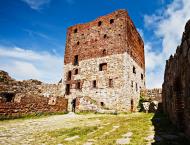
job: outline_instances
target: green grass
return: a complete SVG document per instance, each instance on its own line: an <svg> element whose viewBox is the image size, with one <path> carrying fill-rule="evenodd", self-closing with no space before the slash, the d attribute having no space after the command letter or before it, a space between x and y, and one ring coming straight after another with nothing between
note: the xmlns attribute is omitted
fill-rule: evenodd
<svg viewBox="0 0 190 145"><path fill-rule="evenodd" d="M150 114L142 113L120 114L119 115L103 114L97 114L90 113L84 114L77 115L73 118L67 118L67 120L61 120L64 125L59 128L49 128L43 131L33 132L33 138L34 140L30 142L30 144L37 145L45 144L48 145L55 145L59 144L68 145L82 145L88 141L93 139L93 145L115 145L117 140L124 137L121 136L131 131L133 134L130 141L130 145L145 145L149 143L146 139L149 135L154 135L154 131L149 130L154 127L155 131L155 135L161 136L164 134L172 134L177 135L179 134L179 130L173 126L166 116L162 114L158 114L148 113ZM159 142L155 141L152 145L188 145L189 143L186 138L182 136L175 140L168 140L163 138L163 140ZM66 138L74 137L75 135L80 137L70 141L65 141ZM113 126L120 126L114 130L113 131ZM4 130L3 126L0 130Z"/></svg>
<svg viewBox="0 0 190 145"><path fill-rule="evenodd" d="M80 126L67 129L65 128L48 132L45 132L35 135L41 138L39 144L41 143L52 144L61 144L59 143L66 145L81 145L85 143L89 139L95 139L94 144L97 145L111 145L115 144L117 139L122 138L122 135L127 133L128 132L133 132L133 135L131 139L131 145L144 145L148 142L144 139L148 134L149 129L151 125L151 119L153 116L153 114L149 114L139 113L138 114L118 115L97 115L97 117L92 116L94 117L87 119L89 120L93 120L97 119L101 121L101 124L100 124L93 126ZM81 137L72 141L65 141L65 139L69 137L76 136L76 135ZM111 132L110 131L113 129L113 126L118 126L120 127ZM109 132L111 133L107 134L103 134L107 132Z"/></svg>
<svg viewBox="0 0 190 145"><path fill-rule="evenodd" d="M0 115L0 121L14 120L17 119L15 120L19 119L21 120L30 119L35 119L39 118L46 117L53 115L60 115L68 113L66 112L57 112L55 113L51 112L47 113L43 112L44 113L40 112L37 112L39 113L34 113L23 115L25 114L15 115L17 116L7 115Z"/></svg>

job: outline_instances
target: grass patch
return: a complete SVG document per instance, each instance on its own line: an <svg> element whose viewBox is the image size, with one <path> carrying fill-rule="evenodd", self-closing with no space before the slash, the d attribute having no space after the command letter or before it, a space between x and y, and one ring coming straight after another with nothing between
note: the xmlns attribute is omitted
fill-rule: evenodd
<svg viewBox="0 0 190 145"><path fill-rule="evenodd" d="M116 144L116 140L123 137L121 136L129 132L133 132L133 135L131 139L131 144L134 145L138 144L139 145L143 144L141 145L147 144L147 143L144 138L148 136L148 132L151 125L151 119L153 116L153 114L138 113L136 114L130 114L126 115L122 114L118 115L110 115L106 114L102 115L95 115L91 118L86 119L86 121L93 120L100 120L101 122L102 123L95 126L81 126L75 127L68 129L61 129L53 131L46 133L46 138L42 137L44 136L45 133L41 133L36 136L41 136L41 140L43 138L43 141L39 143L47 143L46 141L48 140L48 144L55 144L74 145L72 144L78 145L82 145L90 139L93 139L95 145L111 145ZM65 138L72 137L74 136L79 136L80 138L70 141L65 141ZM120 127L115 130L113 130L113 126L118 126Z"/></svg>
<svg viewBox="0 0 190 145"><path fill-rule="evenodd" d="M46 117L53 115L58 115L67 114L67 112L54 112L56 113L51 112L47 113L48 112L38 112L38 113L24 114L26 115L20 114L15 116L9 115L0 115L0 121L12 120L19 119L25 120L26 119L35 119L39 118Z"/></svg>

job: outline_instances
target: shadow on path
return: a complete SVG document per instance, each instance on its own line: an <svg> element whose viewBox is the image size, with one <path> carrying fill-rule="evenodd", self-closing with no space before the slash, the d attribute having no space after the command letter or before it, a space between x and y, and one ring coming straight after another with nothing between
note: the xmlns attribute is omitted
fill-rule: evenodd
<svg viewBox="0 0 190 145"><path fill-rule="evenodd" d="M179 130L169 121L168 117L161 112L157 112L152 119L152 123L154 126L155 134L154 138L155 142L151 144L154 145L190 145L190 143L185 136L184 133Z"/></svg>

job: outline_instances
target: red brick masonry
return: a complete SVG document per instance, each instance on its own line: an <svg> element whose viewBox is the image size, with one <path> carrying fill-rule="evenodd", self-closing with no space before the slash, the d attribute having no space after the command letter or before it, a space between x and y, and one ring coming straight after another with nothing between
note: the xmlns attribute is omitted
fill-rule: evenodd
<svg viewBox="0 0 190 145"><path fill-rule="evenodd" d="M51 98L49 98L41 96L27 96L21 98L20 103L14 102L4 102L0 100L0 115L4 115L15 116L23 115L35 113L40 113L44 112L49 113L61 112L65 112L67 111L67 107L68 103L67 99L66 99L62 97L57 97L55 101L51 102L50 101Z"/></svg>

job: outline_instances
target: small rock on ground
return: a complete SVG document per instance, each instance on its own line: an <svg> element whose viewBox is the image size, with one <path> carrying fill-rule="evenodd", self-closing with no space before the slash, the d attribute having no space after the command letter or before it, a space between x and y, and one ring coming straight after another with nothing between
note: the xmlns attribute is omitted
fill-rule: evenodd
<svg viewBox="0 0 190 145"><path fill-rule="evenodd" d="M130 142L130 138L120 138L122 139L117 139L116 144L118 145L129 144Z"/></svg>
<svg viewBox="0 0 190 145"><path fill-rule="evenodd" d="M94 143L92 142L87 142L82 145L92 145Z"/></svg>
<svg viewBox="0 0 190 145"><path fill-rule="evenodd" d="M76 139L80 137L77 135L72 137L63 139L66 141L71 141Z"/></svg>
<svg viewBox="0 0 190 145"><path fill-rule="evenodd" d="M149 135L149 136L145 138L145 140L150 141L154 139L154 135Z"/></svg>
<svg viewBox="0 0 190 145"><path fill-rule="evenodd" d="M132 136L134 134L132 132L128 132L128 133L122 135L122 137L128 138Z"/></svg>

